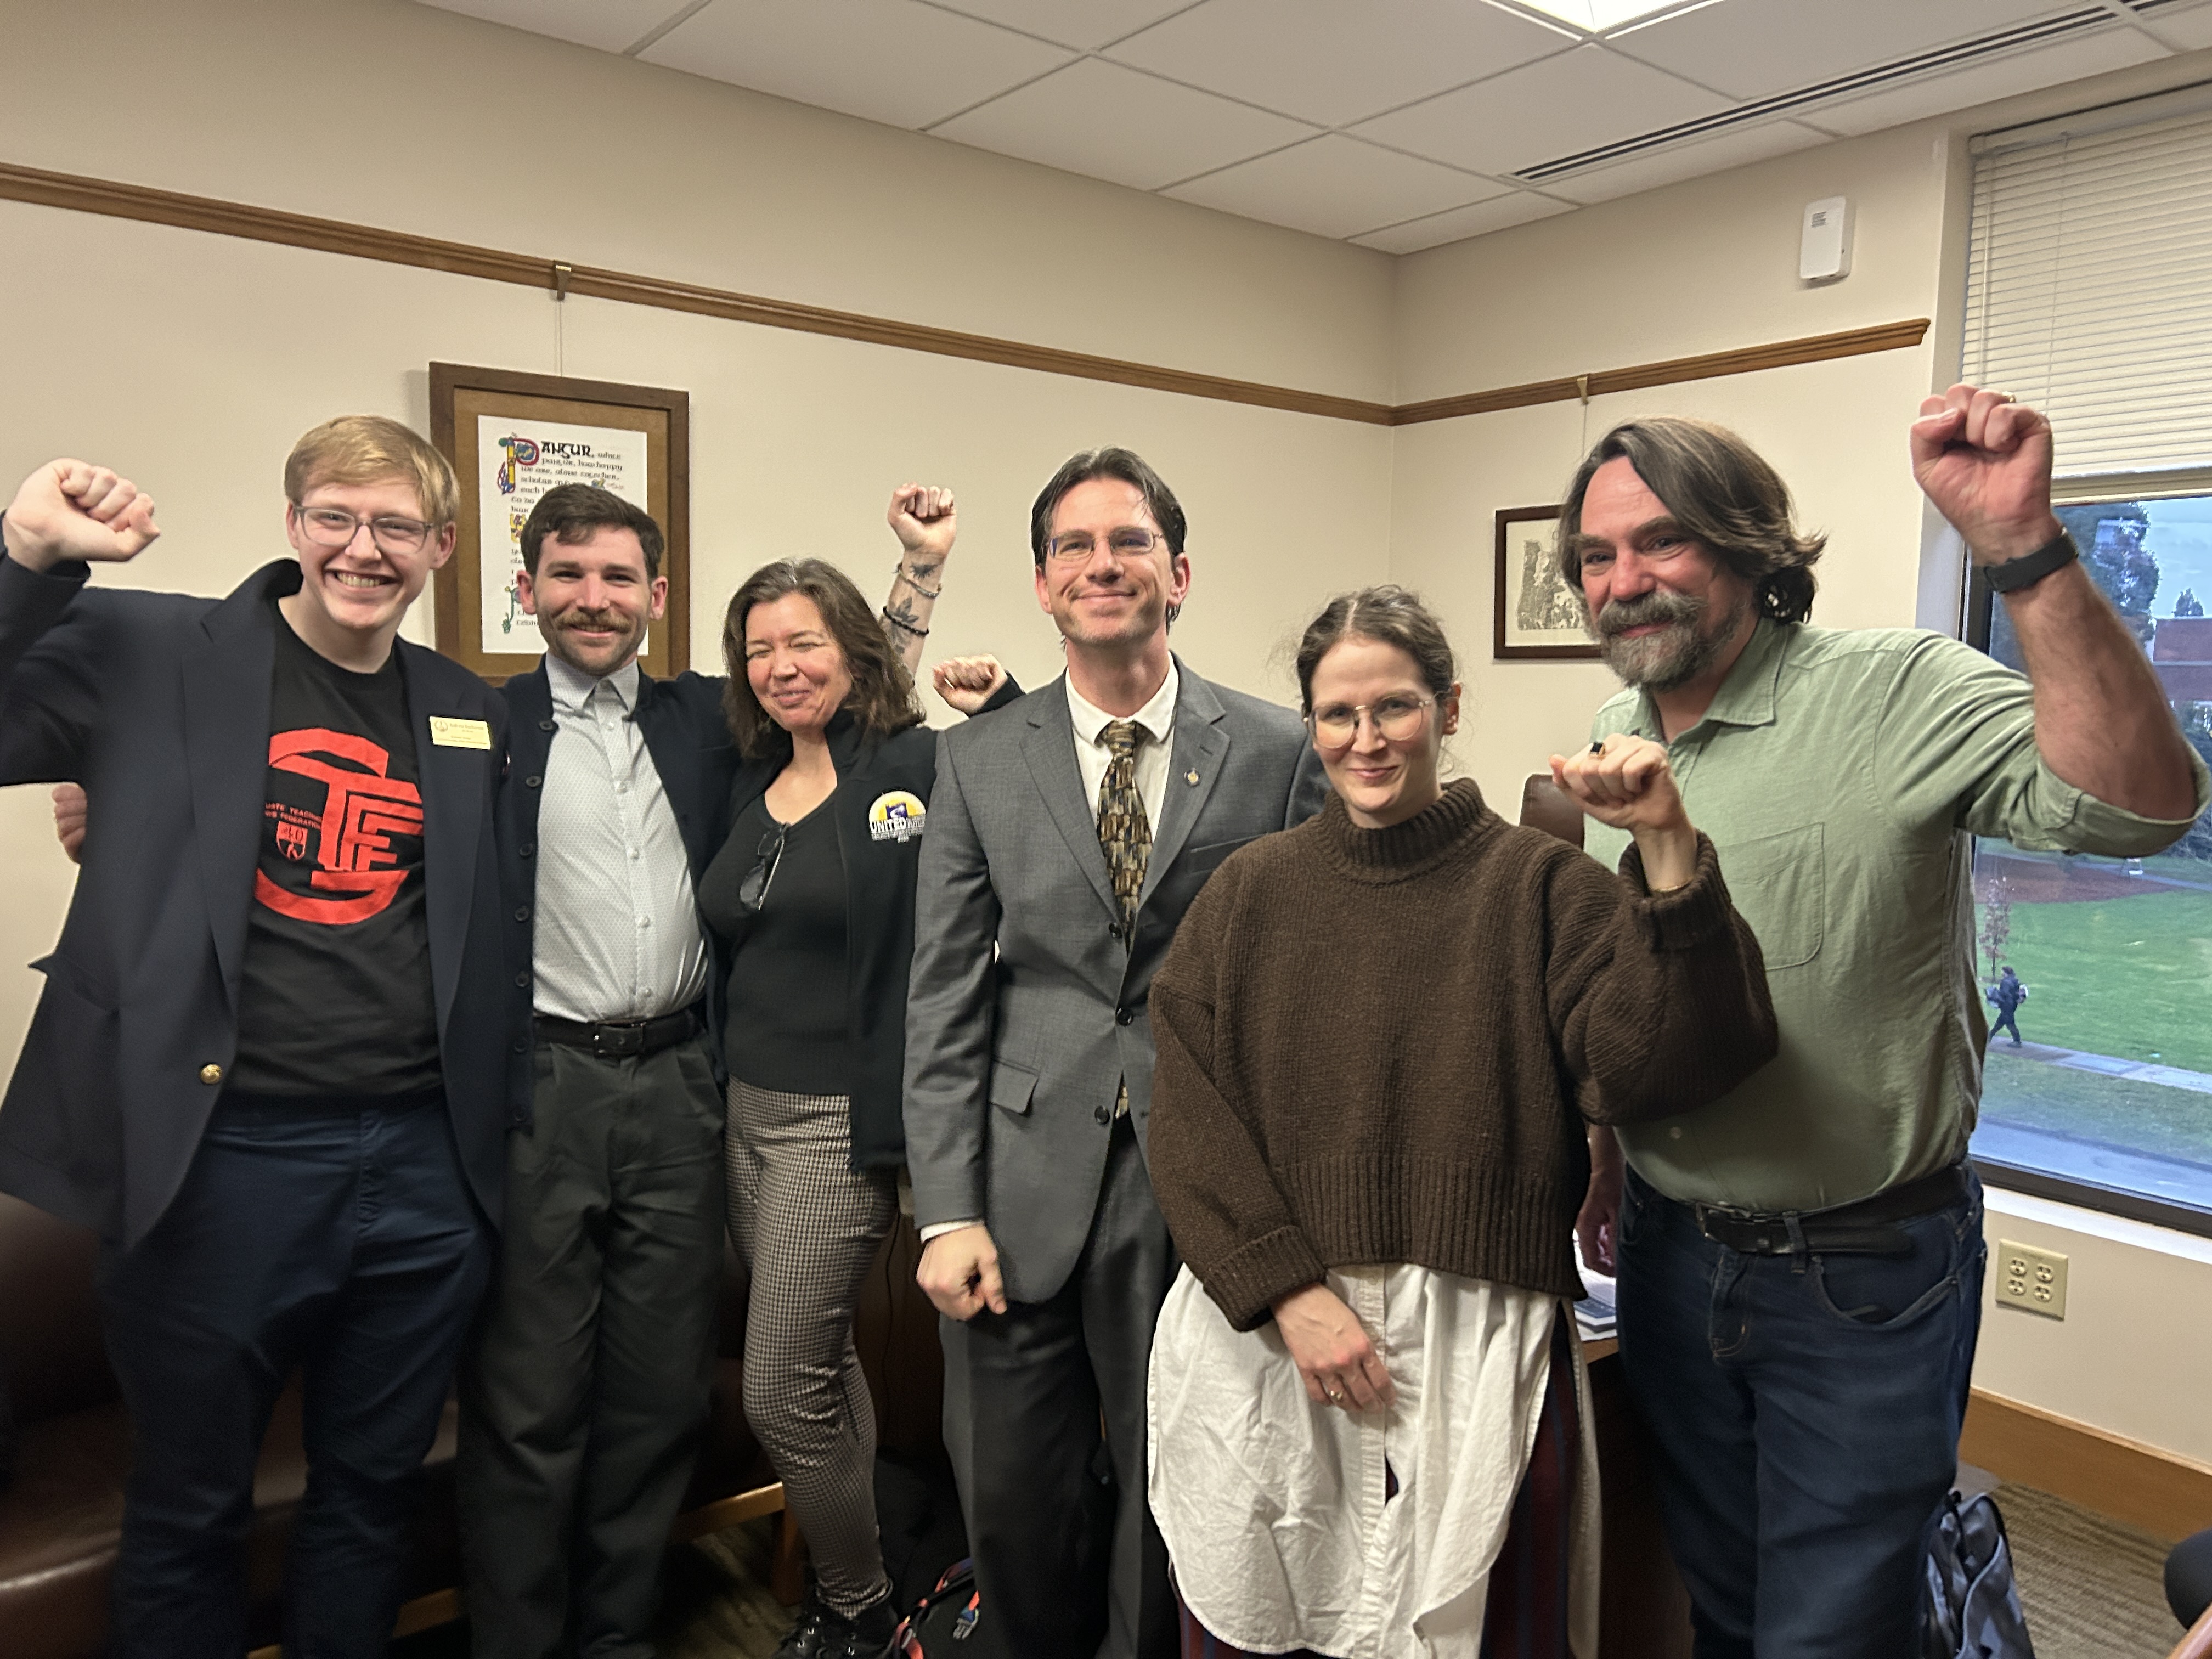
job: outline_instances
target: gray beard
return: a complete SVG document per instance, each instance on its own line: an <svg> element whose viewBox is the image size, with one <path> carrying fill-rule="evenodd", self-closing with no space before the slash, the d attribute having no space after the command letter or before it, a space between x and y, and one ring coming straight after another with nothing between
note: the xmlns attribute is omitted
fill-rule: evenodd
<svg viewBox="0 0 2212 1659"><path fill-rule="evenodd" d="M1668 693L1693 681L1715 664L1739 630L1748 600L1709 619L1710 601L1656 591L1633 600L1610 603L1590 626L1602 659L1625 684L1655 693ZM1668 624L1662 631L1632 639L1625 636L1625 630L1654 622Z"/></svg>

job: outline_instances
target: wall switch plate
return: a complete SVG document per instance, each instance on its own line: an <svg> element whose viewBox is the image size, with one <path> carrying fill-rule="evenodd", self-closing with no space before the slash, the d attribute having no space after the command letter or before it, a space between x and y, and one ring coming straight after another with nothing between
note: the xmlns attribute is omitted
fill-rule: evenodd
<svg viewBox="0 0 2212 1659"><path fill-rule="evenodd" d="M2064 1255L2013 1241L1999 1239L1997 1252L1996 1300L1999 1304L2055 1319L2064 1319L2067 1298L2069 1258Z"/></svg>

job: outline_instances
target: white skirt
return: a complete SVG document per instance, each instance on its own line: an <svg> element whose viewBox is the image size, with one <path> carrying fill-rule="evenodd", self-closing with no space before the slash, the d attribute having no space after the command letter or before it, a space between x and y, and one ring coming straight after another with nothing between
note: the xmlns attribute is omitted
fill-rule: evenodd
<svg viewBox="0 0 2212 1659"><path fill-rule="evenodd" d="M1251 1333L1235 1332L1187 1267L1179 1274L1158 1322L1148 1379L1149 1496L1184 1601L1205 1628L1224 1641L1260 1654L1304 1649L1344 1659L1479 1659L1490 1572L1504 1543L1516 1498L1532 1453L1549 1377L1554 1321L1572 1316L1558 1297L1404 1264L1331 1270L1327 1280L1376 1340L1397 1393L1394 1407L1367 1413L1314 1405L1273 1322ZM1570 1562L1570 1642L1576 1659L1596 1659L1600 1485L1580 1342L1573 1348L1582 1443ZM1386 1504L1386 1462L1399 1490Z"/></svg>

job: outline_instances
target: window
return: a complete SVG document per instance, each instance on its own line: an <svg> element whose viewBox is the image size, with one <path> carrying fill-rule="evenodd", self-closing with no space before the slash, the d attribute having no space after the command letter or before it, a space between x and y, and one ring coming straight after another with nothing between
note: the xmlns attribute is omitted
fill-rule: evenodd
<svg viewBox="0 0 2212 1659"><path fill-rule="evenodd" d="M2008 1030L1991 1033L1974 1156L1991 1181L2212 1234L2212 811L2166 854L2135 860L2021 851L2002 841L1978 840L1974 864L1977 968L1993 1028L2014 993L2002 981L2006 968L2023 991ZM2212 492L2066 504L2059 508L2093 577L2144 644L2191 743L2212 762ZM1972 640L2011 667L2023 665L2004 610L1979 583Z"/></svg>
<svg viewBox="0 0 2212 1659"><path fill-rule="evenodd" d="M2193 744L2212 759L2212 85L1980 136L1975 142L1960 377L2008 390L2051 416L2062 510L2090 572L2142 642ZM2000 981L2007 967L2027 994L1990 1048L1974 1157L1992 1182L2212 1235L2212 825L2202 820L2167 854L2137 860L2024 853L2000 841L1977 843L1974 869L1977 964L1993 1028L2014 993ZM1978 579L1970 584L1966 637L2011 666L2022 665L2004 611Z"/></svg>

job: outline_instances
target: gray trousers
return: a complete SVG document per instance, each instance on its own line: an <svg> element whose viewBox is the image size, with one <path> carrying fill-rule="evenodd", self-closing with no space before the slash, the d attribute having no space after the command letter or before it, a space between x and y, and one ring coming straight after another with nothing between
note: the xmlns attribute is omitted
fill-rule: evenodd
<svg viewBox="0 0 2212 1659"><path fill-rule="evenodd" d="M493 1289L461 1369L457 1494L462 1528L465 1600L476 1659L648 1658L662 1553L693 1468L711 1382L725 1209L720 1103L704 1036L645 1057L603 1060L578 1047L539 1043L535 1053L534 1130L510 1135L502 1243Z"/></svg>
<svg viewBox="0 0 2212 1659"><path fill-rule="evenodd" d="M1164 1547L1146 1498L1146 1381L1152 1330L1179 1264L1127 1117L1116 1121L1089 1237L1069 1279L1045 1302L1012 1302L1004 1316L985 1310L966 1322L939 1320L945 1363L945 1435L961 1493L984 1613L975 1629L981 1659L1172 1659L1178 1646Z"/></svg>
<svg viewBox="0 0 2212 1659"><path fill-rule="evenodd" d="M742 1387L747 1418L784 1486L787 1509L807 1540L821 1601L840 1615L857 1613L890 1594L878 1538L873 1491L876 1425L873 1405L854 1339L854 1316L863 1279L896 1218L895 1182L890 1171L852 1172L849 1103L844 1097L799 1095L762 1089L732 1079L726 1141L732 1243L751 1271Z"/></svg>

